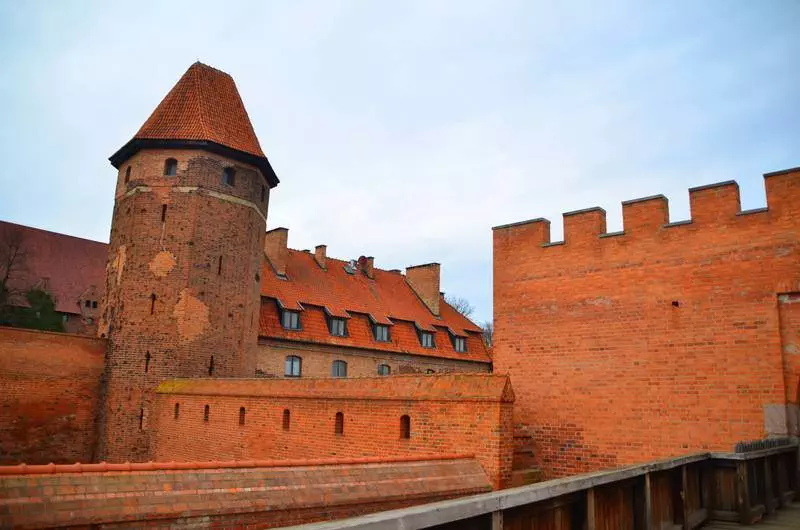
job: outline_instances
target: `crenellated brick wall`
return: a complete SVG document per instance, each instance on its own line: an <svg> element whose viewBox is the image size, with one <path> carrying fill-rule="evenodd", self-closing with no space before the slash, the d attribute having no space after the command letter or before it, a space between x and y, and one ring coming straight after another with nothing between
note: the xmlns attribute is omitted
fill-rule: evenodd
<svg viewBox="0 0 800 530"><path fill-rule="evenodd" d="M31 464L86 462L91 461L95 437L95 419L99 402L106 341L85 336L0 327L0 464L14 464L23 462Z"/></svg>
<svg viewBox="0 0 800 530"><path fill-rule="evenodd" d="M168 381L159 386L154 416L146 428L150 433L154 458L159 461L170 461L269 458L283 459L314 458L425 456L451 453L474 454L485 470L495 488L506 486L510 481L513 446L512 406L514 397L507 378L488 374L455 374L336 379L302 379L182 380ZM405 414L410 419L410 438L401 437L401 418ZM342 433L336 433L336 415L342 413ZM284 421L285 410L289 415L288 427Z"/></svg>
<svg viewBox="0 0 800 530"><path fill-rule="evenodd" d="M537 219L494 228L494 371L510 375L516 394L515 421L531 430L539 463L551 477L701 450L730 450L737 441L788 434L797 406L797 313L794 309L800 287L800 168L765 175L767 208L741 212L737 183L730 182L690 189L691 220L669 223L667 198L659 196L623 202L624 231L606 234L605 212L598 208L564 214L564 242L550 242L549 220Z"/></svg>

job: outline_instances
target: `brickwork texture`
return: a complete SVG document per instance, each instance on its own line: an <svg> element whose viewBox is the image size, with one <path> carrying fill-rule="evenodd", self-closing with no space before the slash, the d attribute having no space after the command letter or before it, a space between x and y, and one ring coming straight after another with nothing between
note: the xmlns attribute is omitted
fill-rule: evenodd
<svg viewBox="0 0 800 530"><path fill-rule="evenodd" d="M767 208L742 212L735 181L690 190L691 221L669 224L667 199L661 196L623 203L624 233L606 234L605 211L594 209L564 214L564 242L550 242L548 221L541 219L494 228L494 372L510 374L517 398L514 420L532 433L539 463L548 476L558 476L706 449L729 450L739 441L789 433L792 404L797 404L797 293L800 289L800 168L765 175Z"/></svg>
<svg viewBox="0 0 800 530"><path fill-rule="evenodd" d="M484 492L491 489L486 476L478 463L470 458L451 457L431 460L371 462L293 462L282 465L278 463L228 469L225 463L214 462L218 468L187 466L183 469L162 469L151 471L93 471L81 473L66 472L5 475L6 469L0 468L0 527L24 529L58 527L91 528L272 528L317 521L341 518Z"/></svg>
<svg viewBox="0 0 800 530"><path fill-rule="evenodd" d="M95 437L95 418L98 405L106 341L83 336L0 327L0 449L0 464L30 463L35 464L84 462L91 461Z"/></svg>
<svg viewBox="0 0 800 530"><path fill-rule="evenodd" d="M513 438L513 393L506 377L483 374L456 374L452 375L405 376L337 379L178 380L164 382L158 389L158 400L150 430L154 458L159 461L319 458L425 456L449 453L472 454L480 462L495 488L505 487L510 481ZM405 438L402 426L402 416L407 416L410 428Z"/></svg>

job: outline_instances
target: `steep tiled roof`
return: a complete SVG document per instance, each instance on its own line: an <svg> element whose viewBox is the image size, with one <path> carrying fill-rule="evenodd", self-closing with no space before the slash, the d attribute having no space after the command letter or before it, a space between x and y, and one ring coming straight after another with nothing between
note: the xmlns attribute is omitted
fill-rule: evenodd
<svg viewBox="0 0 800 530"><path fill-rule="evenodd" d="M96 287L96 297L99 302L104 292L105 269L108 249L107 244L6 222L0 221L0 244L12 237L19 237L25 253L24 265L17 277L13 278L12 288L25 289L32 286L44 286L55 298L57 311L67 313L80 314L78 303L82 293L92 286Z"/></svg>
<svg viewBox="0 0 800 530"><path fill-rule="evenodd" d="M196 61L186 72L158 106L133 138L140 139L193 140L210 141L260 157L265 157L233 79L231 75Z"/></svg>
<svg viewBox="0 0 800 530"><path fill-rule="evenodd" d="M310 253L289 249L286 267L286 279L279 277L267 262L263 267L261 279L261 297L274 299L285 309L304 310L302 315L303 325L301 330L286 330L281 326L277 303L262 302L260 332L262 336L291 340L322 343L457 359L490 362L489 356L480 337L480 328L457 312L442 299L440 303L440 317L435 316L417 296L400 273L374 269L374 280L357 270L353 275L345 271L345 261L326 258L326 269L322 269ZM334 316L350 317L347 337L336 337L329 334L324 312ZM390 332L391 342L379 342L374 339L368 318L377 323L393 324ZM415 327L436 332L436 348L422 348L417 337ZM455 352L449 334L467 337L467 352Z"/></svg>

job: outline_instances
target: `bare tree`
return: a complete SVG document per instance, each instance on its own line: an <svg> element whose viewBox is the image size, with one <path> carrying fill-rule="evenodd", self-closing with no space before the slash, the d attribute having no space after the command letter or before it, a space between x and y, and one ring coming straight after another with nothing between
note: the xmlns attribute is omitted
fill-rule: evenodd
<svg viewBox="0 0 800 530"><path fill-rule="evenodd" d="M474 311L474 307L464 298L455 296L445 295L445 301L457 311L464 316L468 318L472 315Z"/></svg>
<svg viewBox="0 0 800 530"><path fill-rule="evenodd" d="M482 327L483 331L482 335L484 343L487 347L491 347L493 344L493 337L494 327L492 321L486 321Z"/></svg>
<svg viewBox="0 0 800 530"><path fill-rule="evenodd" d="M0 228L0 310L24 295L25 289L20 288L18 281L24 279L27 271L27 252L24 245L24 234L19 230L15 230L9 226Z"/></svg>

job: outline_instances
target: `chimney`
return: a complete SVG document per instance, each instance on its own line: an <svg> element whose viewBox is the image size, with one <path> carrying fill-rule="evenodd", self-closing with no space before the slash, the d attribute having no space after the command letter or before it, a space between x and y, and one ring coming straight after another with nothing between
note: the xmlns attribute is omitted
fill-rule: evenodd
<svg viewBox="0 0 800 530"><path fill-rule="evenodd" d="M314 255L316 261L322 269L326 269L326 249L327 249L326 245L316 245Z"/></svg>
<svg viewBox="0 0 800 530"><path fill-rule="evenodd" d="M288 237L288 228L279 227L267 232L264 241L264 252L272 266L278 275L284 277L286 276L286 268L288 253L287 247Z"/></svg>
<svg viewBox="0 0 800 530"><path fill-rule="evenodd" d="M440 286L440 263L430 263L428 264L406 267L406 281L434 315L439 316Z"/></svg>
<svg viewBox="0 0 800 530"><path fill-rule="evenodd" d="M370 257L360 256L358 260L358 265L360 270L370 279L374 279L374 257L368 256Z"/></svg>

